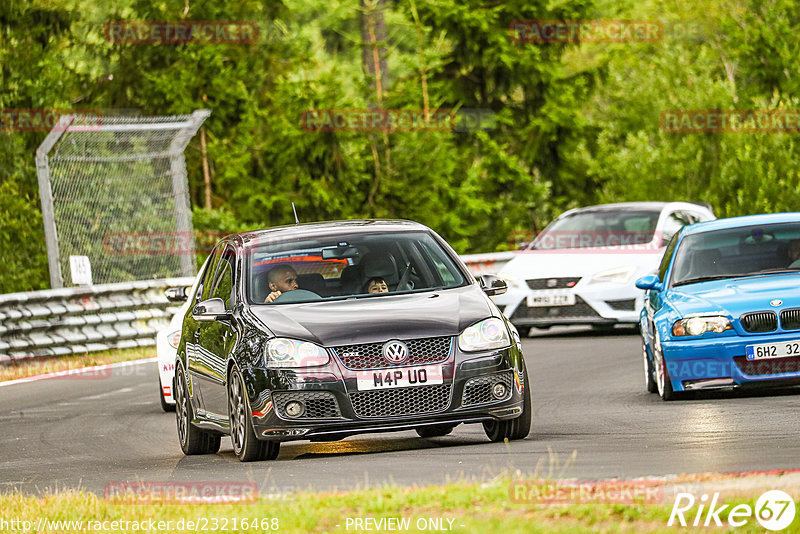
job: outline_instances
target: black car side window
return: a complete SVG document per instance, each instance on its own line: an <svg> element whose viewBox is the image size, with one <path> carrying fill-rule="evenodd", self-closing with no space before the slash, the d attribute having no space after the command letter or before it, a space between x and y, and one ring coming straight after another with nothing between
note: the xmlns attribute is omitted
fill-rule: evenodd
<svg viewBox="0 0 800 534"><path fill-rule="evenodd" d="M208 264L202 280L201 285L198 289L199 293L201 296L201 300L206 300L210 297L212 282L218 266L222 253L224 247L218 245L216 249L212 253L212 257Z"/></svg>
<svg viewBox="0 0 800 534"><path fill-rule="evenodd" d="M232 251L229 247L222 257L217 270L217 275L214 281L210 298L219 298L223 300L227 311L231 309L231 300L234 284L234 273L235 259Z"/></svg>

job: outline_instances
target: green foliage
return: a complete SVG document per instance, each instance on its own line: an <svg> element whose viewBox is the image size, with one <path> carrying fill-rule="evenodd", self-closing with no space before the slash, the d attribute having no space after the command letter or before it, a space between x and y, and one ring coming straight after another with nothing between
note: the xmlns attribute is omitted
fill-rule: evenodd
<svg viewBox="0 0 800 534"><path fill-rule="evenodd" d="M213 112L205 127L212 205L206 209L202 155L198 137L187 148L187 162L200 261L218 235L293 222L292 201L302 221L379 217L411 218L434 228L463 253L507 249L511 233L539 229L564 209L604 201L689 199L711 203L719 216L793 209L800 198L800 177L793 166L799 152L793 134L669 133L659 127L661 111L679 109L797 109L800 88L794 62L800 50L800 9L792 0L710 0L701 5L683 0L558 0L386 0L386 40L376 44L386 51L386 89L380 100L384 108L483 109L496 115L489 131L405 132L315 132L302 129L300 117L308 109L361 109L375 106L379 99L362 63L362 32L358 0L194 0L187 2L128 0L88 5L80 0L0 1L0 108L94 108L108 112L130 109L145 115L182 114L203 107ZM0 246L9 267L0 278L0 292L35 289L49 285L33 154L45 133L0 132ZM250 45L212 44L149 45L108 43L103 36L104 23L116 20L244 20L258 23L260 40ZM516 19L653 19L664 25L664 39L654 43L529 44L513 42L508 25Z"/></svg>

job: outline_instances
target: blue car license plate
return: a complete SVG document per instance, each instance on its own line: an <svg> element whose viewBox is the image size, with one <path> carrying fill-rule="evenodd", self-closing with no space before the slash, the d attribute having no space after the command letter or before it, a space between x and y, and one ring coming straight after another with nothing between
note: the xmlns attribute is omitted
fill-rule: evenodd
<svg viewBox="0 0 800 534"><path fill-rule="evenodd" d="M780 358L794 356L800 356L800 341L788 341L786 342L772 343L752 345L746 345L746 359L750 361L763 359Z"/></svg>

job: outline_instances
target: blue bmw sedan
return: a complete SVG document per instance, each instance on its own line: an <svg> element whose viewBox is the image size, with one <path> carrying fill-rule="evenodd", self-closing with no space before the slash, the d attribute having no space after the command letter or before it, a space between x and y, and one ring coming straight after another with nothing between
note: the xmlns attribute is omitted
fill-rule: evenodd
<svg viewBox="0 0 800 534"><path fill-rule="evenodd" d="M647 390L669 401L685 391L733 388L743 386L783 386L800 383L800 212L730 218L694 224L683 228L668 244L657 274L637 279L636 286L646 291L645 304L640 314L644 371Z"/></svg>

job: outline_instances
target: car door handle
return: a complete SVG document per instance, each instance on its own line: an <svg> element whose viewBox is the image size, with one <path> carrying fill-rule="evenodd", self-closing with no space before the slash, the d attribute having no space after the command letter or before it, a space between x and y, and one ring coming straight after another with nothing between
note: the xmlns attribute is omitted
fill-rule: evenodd
<svg viewBox="0 0 800 534"><path fill-rule="evenodd" d="M199 329L194 332L194 337L196 341L199 340L200 335L200 331Z"/></svg>

